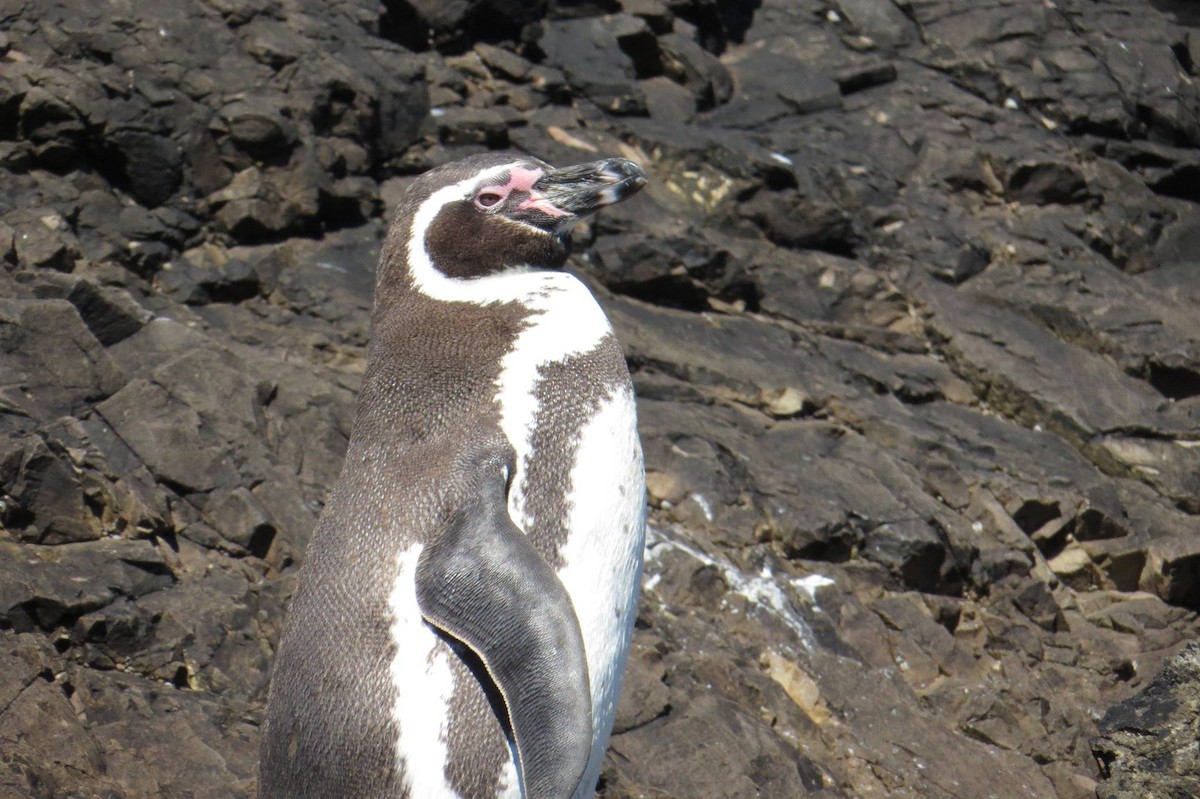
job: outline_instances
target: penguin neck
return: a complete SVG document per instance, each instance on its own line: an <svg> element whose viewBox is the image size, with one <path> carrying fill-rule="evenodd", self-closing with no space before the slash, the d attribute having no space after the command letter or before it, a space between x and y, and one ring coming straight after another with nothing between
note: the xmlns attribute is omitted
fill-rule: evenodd
<svg viewBox="0 0 1200 799"><path fill-rule="evenodd" d="M397 221L385 242L376 284L374 307L372 315L373 325L380 326L390 317L399 314L412 318L411 324L420 324L418 318L428 314L442 314L445 304L453 304L464 313L463 304L483 308L514 303L520 305L528 313L538 296L566 284L578 283L577 279L558 268L548 268L522 263L507 263L486 274L473 277L452 277L434 262L420 233L420 219L410 219L407 224ZM561 260L565 261L565 247Z"/></svg>
<svg viewBox="0 0 1200 799"><path fill-rule="evenodd" d="M499 273L524 264L543 269L557 269L562 267L568 255L568 244L564 231L555 233L529 223L516 220L503 214L483 215L470 203L460 200L445 204L433 215L427 227L422 231L422 225L432 212L423 213L435 199L423 206L414 217L409 238L410 253L423 248L439 274L452 278L468 279Z"/></svg>
<svg viewBox="0 0 1200 799"><path fill-rule="evenodd" d="M459 408L480 412L480 405L459 402L470 395L487 405L487 412L497 412L500 430L519 455L526 453L538 406L536 398L544 367L593 351L612 336L612 327L589 290L577 277L563 271L539 270L519 263L477 278L450 277L437 267L427 247L424 234L442 204L437 191L411 213L396 220L386 242L376 291L372 338L363 390L378 394L378 407L390 407L408 420L391 428L405 437L424 426L432 413L447 423L438 430L454 436L454 425L445 414L457 415ZM419 412L407 407L419 395L430 400Z"/></svg>

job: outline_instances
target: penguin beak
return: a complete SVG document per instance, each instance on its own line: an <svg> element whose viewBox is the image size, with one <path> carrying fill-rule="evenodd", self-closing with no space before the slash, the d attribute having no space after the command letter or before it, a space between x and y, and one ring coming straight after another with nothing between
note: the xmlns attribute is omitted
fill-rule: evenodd
<svg viewBox="0 0 1200 799"><path fill-rule="evenodd" d="M638 192L647 182L645 171L632 161L614 158L547 171L533 184L529 205L563 222L570 223L605 206L619 202Z"/></svg>

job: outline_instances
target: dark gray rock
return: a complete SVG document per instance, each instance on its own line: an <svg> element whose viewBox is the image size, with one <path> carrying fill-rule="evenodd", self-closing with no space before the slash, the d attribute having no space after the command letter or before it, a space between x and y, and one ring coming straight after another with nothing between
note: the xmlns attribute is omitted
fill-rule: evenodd
<svg viewBox="0 0 1200 799"><path fill-rule="evenodd" d="M106 772L100 780L80 776L83 772L61 766L53 759L39 761L41 770L62 784L76 786L78 790L94 791L88 786L110 784L121 792L149 796L194 791L196 786L222 785L219 790L236 795L252 795L257 755L255 740L258 719L247 705L227 700L221 703L204 694L120 673L81 669L70 674L69 683L86 718L86 729L78 721L73 729L87 736L83 739L102 754ZM154 764L168 760L174 761L170 771L158 770Z"/></svg>
<svg viewBox="0 0 1200 799"><path fill-rule="evenodd" d="M639 81L639 86L646 98L648 115L653 119L675 124L688 123L696 117L696 97L690 90L666 77L660 76Z"/></svg>
<svg viewBox="0 0 1200 799"><path fill-rule="evenodd" d="M8 223L13 229L13 254L17 265L25 270L47 269L65 272L72 271L81 254L81 247L62 214L51 208L40 208L8 215Z"/></svg>
<svg viewBox="0 0 1200 799"><path fill-rule="evenodd" d="M362 346L366 343L380 244L378 231L372 227L346 231L327 237L318 245L307 242L296 242L247 253L247 260L253 263L264 292L277 302L296 312L317 317L336 326L325 340L349 342Z"/></svg>
<svg viewBox="0 0 1200 799"><path fill-rule="evenodd" d="M283 169L265 170L254 167L249 167L234 176L228 186L208 196L206 201L212 210L215 221L238 242L254 243L275 238L303 227L311 222L319 210L319 195L317 186L292 172Z"/></svg>
<svg viewBox="0 0 1200 799"><path fill-rule="evenodd" d="M97 406L97 411L120 438L150 470L155 477L185 492L207 492L220 487L230 487L236 482L237 474L220 452L219 439L202 425L201 419L195 410L174 397L161 385L137 377L110 398Z"/></svg>
<svg viewBox="0 0 1200 799"><path fill-rule="evenodd" d="M482 108L448 108L439 110L436 119L438 141L448 145L463 145L502 148L508 145L508 126L504 116L494 109Z"/></svg>
<svg viewBox="0 0 1200 799"><path fill-rule="evenodd" d="M173 262L159 273L156 282L162 292L185 304L200 305L218 302L237 302L257 296L261 289L259 277L253 268L243 260L229 257L227 253L217 247L188 251L180 261Z"/></svg>
<svg viewBox="0 0 1200 799"><path fill-rule="evenodd" d="M676 33L671 33L658 38L658 47L661 52L661 69L664 74L689 89L695 98L697 111L707 111L728 101L733 93L732 80L726 67L715 57L703 49L692 38Z"/></svg>
<svg viewBox="0 0 1200 799"><path fill-rule="evenodd" d="M108 791L118 785L101 776L106 764L103 751L86 732L56 673L53 649L33 635L6 630L0 633L0 662L4 664L3 708L0 738L5 748L8 767L0 777L0 789L14 796L27 796L33 786L47 785L60 786L64 784L87 791Z"/></svg>
<svg viewBox="0 0 1200 799"><path fill-rule="evenodd" d="M1100 723L1100 735L1091 742L1092 753L1099 761L1104 781L1096 792L1099 799L1121 799L1156 795L1169 796L1188 796L1200 791L1200 768L1195 755L1195 724L1200 705L1196 692L1200 679L1200 645L1192 643L1166 662L1161 673L1137 695L1109 709Z"/></svg>
<svg viewBox="0 0 1200 799"><path fill-rule="evenodd" d="M101 519L91 508L73 464L68 459L54 453L39 436L8 436L0 446L0 496L4 506L0 513L4 526L22 540L38 543L57 544L98 539L103 533Z"/></svg>
<svg viewBox="0 0 1200 799"><path fill-rule="evenodd" d="M606 18L557 20L544 23L537 44L545 55L545 64L561 70L573 90L589 99L605 111L616 114L645 114L645 98L632 80L636 77L635 60L621 48L622 38L639 38L649 33L646 23L636 18L618 15Z"/></svg>
<svg viewBox="0 0 1200 799"><path fill-rule="evenodd" d="M385 33L405 45L419 50L432 46L450 52L462 51L478 40L492 42L515 38L519 35L523 27L542 18L547 8L547 0L525 3L488 0L459 0L449 3L436 2L432 0L389 0L385 5L387 12L384 19Z"/></svg>
<svg viewBox="0 0 1200 799"><path fill-rule="evenodd" d="M660 35L669 33L673 30L674 16L668 4L662 0L621 0L620 5L621 10L625 13L645 20L654 33Z"/></svg>
<svg viewBox="0 0 1200 799"><path fill-rule="evenodd" d="M784 117L808 114L841 107L841 91L836 81L812 68L798 59L774 53L764 48L757 48L749 51L740 59L728 65L737 89L730 102L711 114L710 121L714 124L746 129L767 125Z"/></svg>
<svg viewBox="0 0 1200 799"><path fill-rule="evenodd" d="M227 135L233 146L250 157L239 165L250 166L254 161L286 162L297 138L297 132L293 124L285 118L281 100L273 95L262 97L249 97L236 100L220 109L221 133ZM240 160L235 157L233 163L238 164Z"/></svg>
<svg viewBox="0 0 1200 799"><path fill-rule="evenodd" d="M131 193L139 202L149 207L157 206L167 201L179 187L182 181L182 155L180 146L170 138L137 130L121 130L109 137L108 142L118 156L118 164Z"/></svg>
<svg viewBox="0 0 1200 799"><path fill-rule="evenodd" d="M838 0L833 4L854 31L869 41L855 42L860 46L869 44L886 48L892 48L909 44L919 36L918 28L899 6L890 2L876 2L872 0Z"/></svg>
<svg viewBox="0 0 1200 799"><path fill-rule="evenodd" d="M1078 169L1071 165L1050 163L1034 163L1026 162L1015 166L1007 179L1009 196L1016 201L1037 204L1082 202L1088 198L1086 181Z"/></svg>
<svg viewBox="0 0 1200 799"><path fill-rule="evenodd" d="M123 597L135 600L144 595L160 590L174 582L174 575L160 552L150 541L108 538L52 548L40 557L21 553L13 544L5 544L4 578L0 583L0 616L6 628L22 632L40 630L48 632L70 625L83 614L102 608Z"/></svg>
<svg viewBox="0 0 1200 799"><path fill-rule="evenodd" d="M84 324L75 306L65 300L9 300L0 300L0 357L3 361L5 402L29 415L49 421L56 416L80 411L86 403L97 401L113 393L121 385L121 374L111 358Z"/></svg>
<svg viewBox="0 0 1200 799"><path fill-rule="evenodd" d="M803 197L794 192L763 191L739 206L738 212L761 228L773 242L785 247L822 250L839 254L853 253L856 238L851 219L844 209L822 197Z"/></svg>
<svg viewBox="0 0 1200 799"><path fill-rule="evenodd" d="M36 297L65 299L74 305L82 320L98 341L106 347L116 343L137 332L152 317L152 313L141 306L129 292L118 287L106 286L84 277L42 272L19 274L17 279L25 279Z"/></svg>
<svg viewBox="0 0 1200 799"><path fill-rule="evenodd" d="M706 697L698 699L665 718L620 736L613 746L618 765L608 778L616 787L606 789L606 795L630 796L619 788L623 784L646 786L640 789L702 794L715 797L739 797L756 795L807 796L824 785L823 776L815 765L789 747L760 720L731 702Z"/></svg>

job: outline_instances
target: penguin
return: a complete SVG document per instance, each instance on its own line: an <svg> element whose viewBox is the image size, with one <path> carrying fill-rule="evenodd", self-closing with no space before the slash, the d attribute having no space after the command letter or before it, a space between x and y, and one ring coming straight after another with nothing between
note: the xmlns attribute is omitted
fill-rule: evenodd
<svg viewBox="0 0 1200 799"><path fill-rule="evenodd" d="M260 752L260 799L580 799L593 796L614 716L638 601L645 530L645 478L631 378L611 325L588 288L561 268L569 255L571 226L594 211L635 194L647 182L643 170L629 160L609 159L557 169L525 154L485 153L432 169L414 180L400 202L381 251L366 364L344 466L311 537L275 659Z"/></svg>

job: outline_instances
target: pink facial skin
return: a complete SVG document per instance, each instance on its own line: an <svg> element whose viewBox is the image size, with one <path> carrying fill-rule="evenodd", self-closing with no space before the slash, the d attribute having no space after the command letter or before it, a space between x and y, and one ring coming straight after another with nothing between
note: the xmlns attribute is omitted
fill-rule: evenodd
<svg viewBox="0 0 1200 799"><path fill-rule="evenodd" d="M538 210L552 217L558 217L569 216L568 212L563 211L552 204L549 200L542 196L531 192L530 197L525 200L518 206L518 210L523 210L531 208Z"/></svg>
<svg viewBox="0 0 1200 799"><path fill-rule="evenodd" d="M528 169L518 166L513 166L510 171L509 181L503 186L498 188L503 189L505 194L513 190L528 192L532 192L532 187L543 174L542 170L536 169Z"/></svg>
<svg viewBox="0 0 1200 799"><path fill-rule="evenodd" d="M529 198L522 200L521 205L517 205L517 210L522 211L530 208L538 210L547 216L571 216L567 212L559 208L544 197L535 192L529 192Z"/></svg>
<svg viewBox="0 0 1200 799"><path fill-rule="evenodd" d="M563 211L552 204L548 199L534 191L533 187L536 182L543 174L542 170L515 166L511 168L508 182L500 186L493 187L492 191L506 198L512 191L526 192L530 195L518 205L517 210L535 209L551 217L569 216L568 212Z"/></svg>

